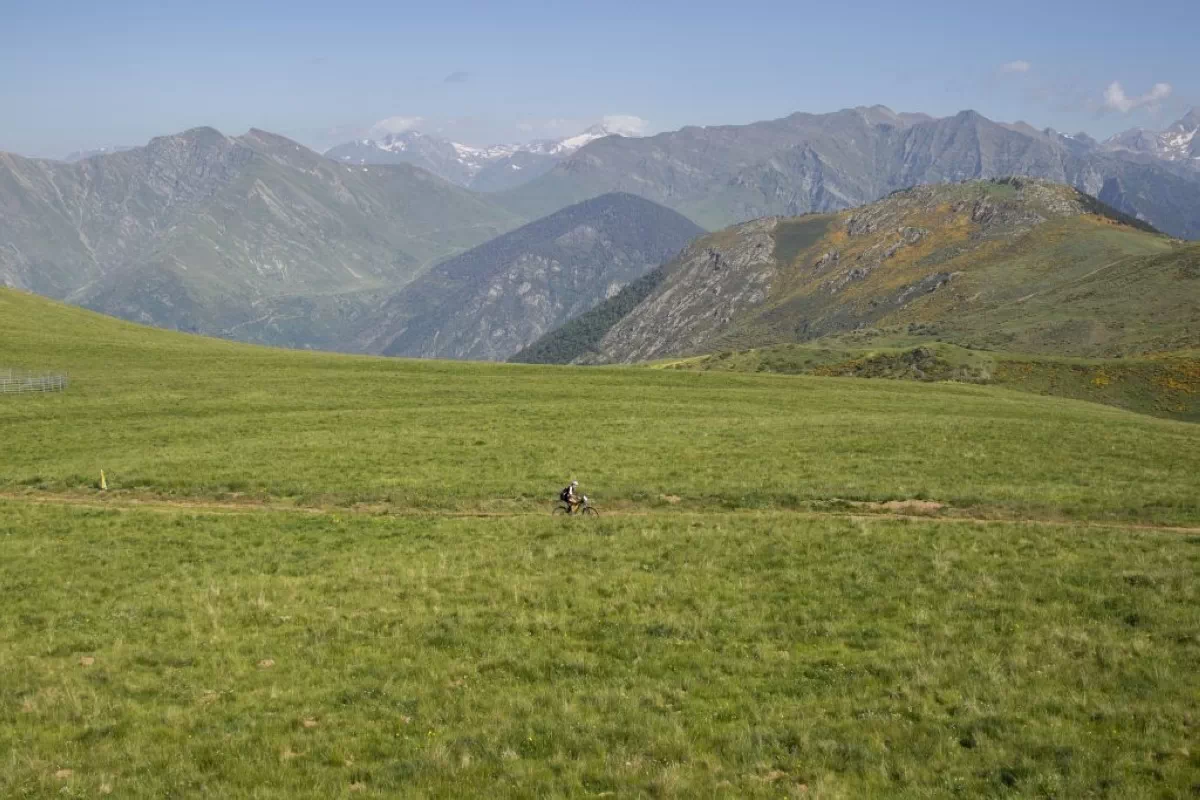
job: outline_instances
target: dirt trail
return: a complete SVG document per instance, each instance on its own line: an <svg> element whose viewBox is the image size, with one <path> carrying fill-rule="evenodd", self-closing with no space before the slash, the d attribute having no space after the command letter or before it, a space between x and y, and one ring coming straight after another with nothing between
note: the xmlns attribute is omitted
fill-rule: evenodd
<svg viewBox="0 0 1200 800"><path fill-rule="evenodd" d="M163 513L197 512L207 514L232 514L291 513L309 515L361 515L398 518L535 518L549 515L547 511L529 509L502 511L474 510L450 510L396 507L385 504L359 504L352 506L303 506L251 498L231 501L197 498L138 497L134 496L16 491L0 491L0 501L121 511L147 511ZM912 501L894 501L887 503L849 503L847 509L737 509L619 508L601 511L602 518L673 516L759 516L784 515L811 520L834 519L908 521L964 525L996 524L1018 526L1061 525L1082 528L1187 534L1200 534L1200 527L1161 525L1134 522L1078 520L1028 517L1017 518L985 513L987 509L949 509L936 503Z"/></svg>

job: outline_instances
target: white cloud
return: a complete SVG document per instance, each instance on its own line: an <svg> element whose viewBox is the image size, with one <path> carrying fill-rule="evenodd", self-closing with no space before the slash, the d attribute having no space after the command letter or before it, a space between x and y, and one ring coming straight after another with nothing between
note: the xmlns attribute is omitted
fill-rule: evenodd
<svg viewBox="0 0 1200 800"><path fill-rule="evenodd" d="M640 136L645 134L649 128L649 121L633 115L615 114L602 117L602 124L609 130L624 136Z"/></svg>
<svg viewBox="0 0 1200 800"><path fill-rule="evenodd" d="M1157 104L1171 95L1173 87L1167 83L1156 83L1150 91L1140 96L1129 97L1119 82L1115 81L1106 88L1104 95L1104 107L1109 110L1125 113L1144 107L1155 108Z"/></svg>
<svg viewBox="0 0 1200 800"><path fill-rule="evenodd" d="M418 116L393 116L375 123L368 131L368 135L372 137L378 137L390 134L398 134L413 129L423 122L425 118Z"/></svg>
<svg viewBox="0 0 1200 800"><path fill-rule="evenodd" d="M1000 65L1000 72L1007 74L1019 74L1028 73L1032 68L1031 62L1024 60L1016 60Z"/></svg>

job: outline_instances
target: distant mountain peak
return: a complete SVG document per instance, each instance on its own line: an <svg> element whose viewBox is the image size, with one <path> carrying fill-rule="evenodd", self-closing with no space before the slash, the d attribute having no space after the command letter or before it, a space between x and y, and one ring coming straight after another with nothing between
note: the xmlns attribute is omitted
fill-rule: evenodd
<svg viewBox="0 0 1200 800"><path fill-rule="evenodd" d="M638 136L645 124L638 118L618 115L607 117L576 135L562 139L484 146L475 146L451 141L413 129L364 137L326 150L325 156L338 162L363 165L369 164L410 163L430 171L451 182L483 191L494 191L515 186L544 174L558 162L594 141L610 136Z"/></svg>
<svg viewBox="0 0 1200 800"><path fill-rule="evenodd" d="M640 134L629 126L602 121L591 126L578 135L560 140L551 151L557 154L568 154L580 149L593 141L611 136L623 136L634 137Z"/></svg>
<svg viewBox="0 0 1200 800"><path fill-rule="evenodd" d="M157 137L163 139L169 139L173 138L191 140L202 140L206 141L225 140L225 135L215 128L210 126L198 126L186 130L173 136Z"/></svg>

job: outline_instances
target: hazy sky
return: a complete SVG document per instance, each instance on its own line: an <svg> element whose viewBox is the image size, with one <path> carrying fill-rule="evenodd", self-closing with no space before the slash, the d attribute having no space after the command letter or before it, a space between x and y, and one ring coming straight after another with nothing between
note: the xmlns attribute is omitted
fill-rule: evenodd
<svg viewBox="0 0 1200 800"><path fill-rule="evenodd" d="M635 115L653 132L693 124L742 123L804 111L821 112L875 103L942 116L970 107L995 119L1105 136L1127 127L1165 125L1200 101L1200 2L1005 2L718 2L661 0L582 2L422 2L195 0L0 0L0 149L53 158L76 148L143 143L151 137L207 124L234 135L254 126L282 133L322 148L355 136L379 120L392 118L476 144L570 134L606 115Z"/></svg>

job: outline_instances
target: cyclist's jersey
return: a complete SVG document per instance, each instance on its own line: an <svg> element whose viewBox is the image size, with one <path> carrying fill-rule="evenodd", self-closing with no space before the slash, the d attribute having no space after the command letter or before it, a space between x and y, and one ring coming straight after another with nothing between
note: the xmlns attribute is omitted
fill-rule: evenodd
<svg viewBox="0 0 1200 800"><path fill-rule="evenodd" d="M576 497L575 488L572 486L566 486L560 493L560 499L564 502L569 502Z"/></svg>

